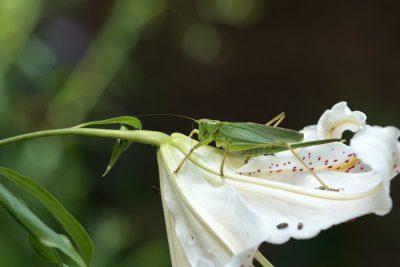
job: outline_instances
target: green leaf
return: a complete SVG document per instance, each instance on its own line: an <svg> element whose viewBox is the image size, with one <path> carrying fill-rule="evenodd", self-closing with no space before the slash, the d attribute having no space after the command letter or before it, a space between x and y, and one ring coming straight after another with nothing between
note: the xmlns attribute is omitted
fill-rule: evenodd
<svg viewBox="0 0 400 267"><path fill-rule="evenodd" d="M81 128L95 125L114 124L121 124L128 125L134 128L139 130L142 129L142 125L140 120L138 118L130 116L122 116L120 117L110 118L110 119L94 121L81 124L74 127L75 128Z"/></svg>
<svg viewBox="0 0 400 267"><path fill-rule="evenodd" d="M133 142L132 142L125 140L118 139L114 145L112 152L111 157L108 164L106 169L103 175L102 174L103 177L107 175L115 164L123 152L127 151L130 146ZM121 125L120 130L130 130L123 125Z"/></svg>
<svg viewBox="0 0 400 267"><path fill-rule="evenodd" d="M55 232L40 220L25 204L20 201L0 183L0 203L22 226L44 246L52 248L56 248L60 250L72 260L80 267L88 267L73 246L67 237L59 234Z"/></svg>
<svg viewBox="0 0 400 267"><path fill-rule="evenodd" d="M12 170L0 166L0 174L8 178L37 198L48 209L55 219L59 222L66 232L71 238L78 248L86 265L89 265L93 254L94 248L93 244L89 236L83 227L79 223L63 206L60 202L43 187L31 178L22 175Z"/></svg>
<svg viewBox="0 0 400 267"><path fill-rule="evenodd" d="M36 252L42 256L47 260L52 263L56 263L60 266L63 266L63 262L56 249L49 247L46 246L39 240L34 236L30 234L29 235L29 240L31 245L35 250Z"/></svg>

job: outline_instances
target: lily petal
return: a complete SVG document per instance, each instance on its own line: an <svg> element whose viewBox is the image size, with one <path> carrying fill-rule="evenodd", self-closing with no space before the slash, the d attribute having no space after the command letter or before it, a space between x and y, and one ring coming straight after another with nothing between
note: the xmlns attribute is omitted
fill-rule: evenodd
<svg viewBox="0 0 400 267"><path fill-rule="evenodd" d="M321 231L334 225L368 213L385 214L391 209L391 201L382 184L382 177L372 170L361 171L359 167L350 169L349 172L340 172L321 169L319 174L330 186L345 188L339 192L333 192L316 189L319 185L308 172L293 173L288 170L285 175L281 172L263 177L252 177L238 174L239 166L243 164L244 157L229 157L226 162L224 179L219 178L219 165L223 155L222 151L207 146L199 148L185 163L181 174L173 177L172 172L183 156L180 151L187 153L196 142L182 135L175 134L175 144L160 148L160 153L163 157L164 172L161 176L163 180L168 180L170 184L165 187L164 200L176 221L176 234L192 266L200 266L200 262L207 266L225 266L245 253L251 257L255 248L263 241L279 244L288 241L291 237L301 239L313 237ZM352 148L340 143L304 148L300 155L315 155L319 154L330 160L338 159L338 166L346 161L353 152ZM251 174L258 174L257 169L265 165L265 158L258 157L244 167L252 169ZM275 162L287 162L289 155L275 156L269 156L269 160ZM192 235L196 241L194 245L191 241ZM329 145L329 149L321 148ZM358 161L352 163L359 166ZM342 149L347 149L344 155ZM291 158L294 163L297 159ZM337 152L331 151L333 147Z"/></svg>
<svg viewBox="0 0 400 267"><path fill-rule="evenodd" d="M316 179L304 169L303 165L292 155L285 153L278 153L273 156L264 156L255 158L246 165L236 171L238 174L254 177L259 181L249 180L245 187L237 187L248 204L254 207L270 231L270 235L266 241L273 243L284 243L291 237L301 239L313 237L323 230L332 226L369 213L383 215L389 212L391 207L391 199L385 190L382 182L383 178L369 167L361 163L351 148L341 143L328 144L304 148L297 152L304 161L322 178L325 183L334 188L341 188L341 192L334 192L322 191L318 189L320 185ZM283 223L289 225L284 230L278 227Z"/></svg>
<svg viewBox="0 0 400 267"><path fill-rule="evenodd" d="M184 156L175 146L168 144L163 144L158 152L162 190L162 198L167 211L166 218L170 223L170 227L175 229L168 231L170 244L171 254L175 255L175 266L241 266L249 266L260 243L267 238L268 234L263 223L254 211L244 202L242 197L232 186L226 185L215 187L207 181L213 180L217 183L221 183L221 178L217 175L201 168L188 159L178 176L172 173ZM188 148L190 148L190 139L184 137ZM171 247L172 240L179 240L179 245L176 241ZM182 257L182 249L187 258ZM178 138L181 139L183 135Z"/></svg>
<svg viewBox="0 0 400 267"><path fill-rule="evenodd" d="M388 181L400 172L400 142L398 141L400 134L400 130L394 127L388 127L370 126L356 133L352 139L350 145L361 159L364 163L368 164L371 168L377 172L383 177L385 181Z"/></svg>
<svg viewBox="0 0 400 267"><path fill-rule="evenodd" d="M311 126L305 127L302 131L305 136L304 140L313 140L335 138L341 138L343 132L347 130L354 132L364 128L366 124L366 115L359 111L352 111L348 108L347 103L343 101L336 104L330 109L325 111L320 118L316 126Z"/></svg>

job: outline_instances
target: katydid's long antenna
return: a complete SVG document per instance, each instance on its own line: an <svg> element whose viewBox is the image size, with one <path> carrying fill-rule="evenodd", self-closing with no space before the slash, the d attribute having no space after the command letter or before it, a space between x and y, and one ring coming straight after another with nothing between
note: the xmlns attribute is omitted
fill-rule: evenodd
<svg viewBox="0 0 400 267"><path fill-rule="evenodd" d="M195 122L197 121L193 118L186 116L177 114L169 113L155 113L153 114L149 114L137 115L134 117L143 117L160 116L172 116L179 117L191 120L191 121Z"/></svg>

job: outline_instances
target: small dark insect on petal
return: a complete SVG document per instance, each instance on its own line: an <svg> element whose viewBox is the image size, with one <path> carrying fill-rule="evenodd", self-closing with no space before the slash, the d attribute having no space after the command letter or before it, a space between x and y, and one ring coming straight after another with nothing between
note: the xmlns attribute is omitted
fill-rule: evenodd
<svg viewBox="0 0 400 267"><path fill-rule="evenodd" d="M304 223L299 222L297 226L298 231L299 230L302 230L304 225L302 224Z"/></svg>
<svg viewBox="0 0 400 267"><path fill-rule="evenodd" d="M285 229L289 226L288 223L281 223L277 225L276 224L277 229L282 230L280 229Z"/></svg>
<svg viewBox="0 0 400 267"><path fill-rule="evenodd" d="M153 192L159 197L161 197L160 188L158 185L153 185L152 188Z"/></svg>

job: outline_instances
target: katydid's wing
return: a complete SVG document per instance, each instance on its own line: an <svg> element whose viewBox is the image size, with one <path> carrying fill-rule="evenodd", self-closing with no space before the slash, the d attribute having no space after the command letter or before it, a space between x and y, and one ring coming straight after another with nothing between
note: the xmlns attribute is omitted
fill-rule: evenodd
<svg viewBox="0 0 400 267"><path fill-rule="evenodd" d="M303 141L303 134L299 132L294 130L277 127L268 126L266 125L247 122L232 123L228 122L223 122L223 125L219 129L218 133L216 137L218 138L222 138L231 140L235 142L250 143L274 144L291 143L295 143Z"/></svg>

